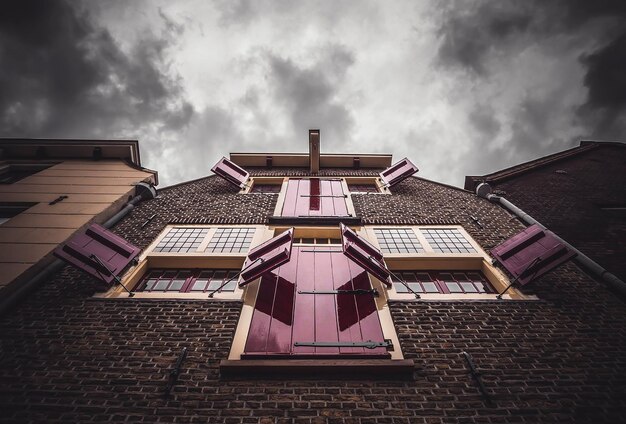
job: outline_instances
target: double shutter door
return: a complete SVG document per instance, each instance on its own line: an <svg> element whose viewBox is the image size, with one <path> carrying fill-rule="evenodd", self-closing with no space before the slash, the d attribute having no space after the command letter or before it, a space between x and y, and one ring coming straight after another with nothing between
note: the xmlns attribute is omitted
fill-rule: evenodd
<svg viewBox="0 0 626 424"><path fill-rule="evenodd" d="M262 276L246 344L242 358L298 357L389 358L377 310L375 295L366 271L343 255L338 247L316 247L294 246L290 262Z"/></svg>

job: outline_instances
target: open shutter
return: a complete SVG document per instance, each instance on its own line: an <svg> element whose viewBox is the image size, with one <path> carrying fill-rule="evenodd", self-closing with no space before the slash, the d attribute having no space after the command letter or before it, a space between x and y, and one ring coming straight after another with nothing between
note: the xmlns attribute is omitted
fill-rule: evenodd
<svg viewBox="0 0 626 424"><path fill-rule="evenodd" d="M390 358L377 310L375 298L370 292L372 288L366 271L342 254L339 249L335 252L327 247L317 252L315 248L295 246L289 262L261 277L253 313L242 358L317 358L321 357L338 358ZM365 293L354 293L359 290Z"/></svg>
<svg viewBox="0 0 626 424"><path fill-rule="evenodd" d="M210 170L216 174L222 177L231 183L241 188L245 187L245 184L249 177L249 173L231 161L224 157Z"/></svg>
<svg viewBox="0 0 626 424"><path fill-rule="evenodd" d="M343 253L349 258L380 280L390 288L392 284L389 277L391 273L387 268L384 262L382 253L375 246L358 236L353 230L341 223L341 229Z"/></svg>
<svg viewBox="0 0 626 424"><path fill-rule="evenodd" d="M293 228L290 229L252 249L249 253L243 268L241 275L242 279L238 286L242 287L259 277L263 274L273 270L289 261L290 260L293 240Z"/></svg>
<svg viewBox="0 0 626 424"><path fill-rule="evenodd" d="M74 235L65 243L58 246L53 252L55 256L109 284L120 274L123 270L140 252L139 248L131 244L121 237L116 235L97 224L93 224L85 230Z"/></svg>
<svg viewBox="0 0 626 424"><path fill-rule="evenodd" d="M490 251L498 262L516 278L521 285L526 284L548 272L565 262L574 257L576 253L569 249L555 237L553 233L535 224L509 239Z"/></svg>
<svg viewBox="0 0 626 424"><path fill-rule="evenodd" d="M390 187L402 181L408 177L412 175L418 171L418 168L407 158L405 158L400 161L385 170L379 174L385 185Z"/></svg>

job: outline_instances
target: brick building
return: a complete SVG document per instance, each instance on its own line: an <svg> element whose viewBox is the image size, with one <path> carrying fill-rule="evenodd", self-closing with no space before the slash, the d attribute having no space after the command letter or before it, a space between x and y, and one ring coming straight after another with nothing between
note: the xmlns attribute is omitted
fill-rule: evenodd
<svg viewBox="0 0 626 424"><path fill-rule="evenodd" d="M622 280L626 280L626 143L582 141L580 146L485 175L466 177L465 189L473 191L480 182L488 182L495 191L508 199L590 257Z"/></svg>
<svg viewBox="0 0 626 424"><path fill-rule="evenodd" d="M526 228L503 208L464 190L401 174L412 166L404 160L394 172L390 155L319 155L319 132L311 131L309 154L233 154L215 170L219 174L162 189L157 197L140 203L111 230L142 250L137 262L123 271L121 282L135 294L131 298L120 285L106 286L100 281L69 265L51 276L39 289L0 317L1 422L118 422L313 423L620 422L626 414L626 316L623 303L601 284L588 277L571 260L526 285L515 284L500 300L496 297L512 280L500 266L493 266L489 251ZM468 357L482 375L473 376ZM177 379L170 374L181 357ZM229 280L244 269L238 283Z"/></svg>

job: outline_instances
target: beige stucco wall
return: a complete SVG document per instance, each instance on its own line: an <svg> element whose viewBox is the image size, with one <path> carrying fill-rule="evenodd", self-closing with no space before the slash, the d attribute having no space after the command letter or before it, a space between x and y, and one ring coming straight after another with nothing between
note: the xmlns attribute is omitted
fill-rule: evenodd
<svg viewBox="0 0 626 424"><path fill-rule="evenodd" d="M141 181L154 182L154 177L152 173L135 169L120 160L102 161L67 160L12 184L0 186L0 202L32 202L37 204L0 226L0 291L21 274L24 277L33 273L49 259L51 251L78 229L91 222L102 222L115 213L134 193L134 184ZM62 201L53 205L48 203L63 195L69 196Z"/></svg>

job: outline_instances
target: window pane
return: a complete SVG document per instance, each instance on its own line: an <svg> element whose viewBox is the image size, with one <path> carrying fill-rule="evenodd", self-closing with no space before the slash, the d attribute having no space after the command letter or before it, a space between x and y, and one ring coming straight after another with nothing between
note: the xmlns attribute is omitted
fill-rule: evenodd
<svg viewBox="0 0 626 424"><path fill-rule="evenodd" d="M255 229L253 228L218 228L209 243L205 251L205 252L226 253L239 253L246 252L250 245Z"/></svg>
<svg viewBox="0 0 626 424"><path fill-rule="evenodd" d="M146 291L188 292L193 292L197 293L218 288L226 279L237 275L238 271L232 270L215 270L197 269L195 270L156 270L150 271L144 281L137 287L143 287L139 290ZM237 280L236 278L220 291L234 291L236 288ZM171 276L175 278L165 278L166 275ZM191 280L190 285L185 284Z"/></svg>
<svg viewBox="0 0 626 424"><path fill-rule="evenodd" d="M394 287L397 293L408 293L409 291L407 287L404 284L397 282L395 284L394 282Z"/></svg>
<svg viewBox="0 0 626 424"><path fill-rule="evenodd" d="M171 284L168 288L168 291L179 291L182 287L184 284L186 280L184 279L174 279Z"/></svg>
<svg viewBox="0 0 626 424"><path fill-rule="evenodd" d="M153 288L153 290L165 290L168 285L170 281L171 280L160 280Z"/></svg>
<svg viewBox="0 0 626 424"><path fill-rule="evenodd" d="M196 251L208 232L208 228L172 228L153 250L156 252L165 252L184 253Z"/></svg>
<svg viewBox="0 0 626 424"><path fill-rule="evenodd" d="M437 228L429 229L424 228L420 230L428 242L431 247L435 252L446 253L473 253L475 250L468 241L457 228Z"/></svg>
<svg viewBox="0 0 626 424"><path fill-rule="evenodd" d="M408 228L376 228L374 231L382 251L386 253L418 253L423 252L423 249L412 229Z"/></svg>
<svg viewBox="0 0 626 424"><path fill-rule="evenodd" d="M429 293L437 293L438 291L436 284L431 282L430 282L423 283L424 292Z"/></svg>
<svg viewBox="0 0 626 424"><path fill-rule="evenodd" d="M255 183L252 188L251 192L256 193L278 193L281 191L281 187L283 187L279 184L262 184Z"/></svg>
<svg viewBox="0 0 626 424"><path fill-rule="evenodd" d="M152 289L154 285L157 281L157 279L151 279L153 278L149 279L148 279L144 288L144 290L148 290L147 291Z"/></svg>
<svg viewBox="0 0 626 424"><path fill-rule="evenodd" d="M191 291L203 291L205 288L208 281L207 279L197 279L193 284L191 288Z"/></svg>
<svg viewBox="0 0 626 424"><path fill-rule="evenodd" d="M420 283L408 283L409 286L413 291L418 293L423 292L422 285L421 287Z"/></svg>
<svg viewBox="0 0 626 424"><path fill-rule="evenodd" d="M457 293L462 292L461 288L459 284L455 282L446 282L446 286L451 293Z"/></svg>
<svg viewBox="0 0 626 424"><path fill-rule="evenodd" d="M478 292L478 291L475 286L471 283L467 282L461 282L460 284L464 292L469 293L474 293Z"/></svg>

